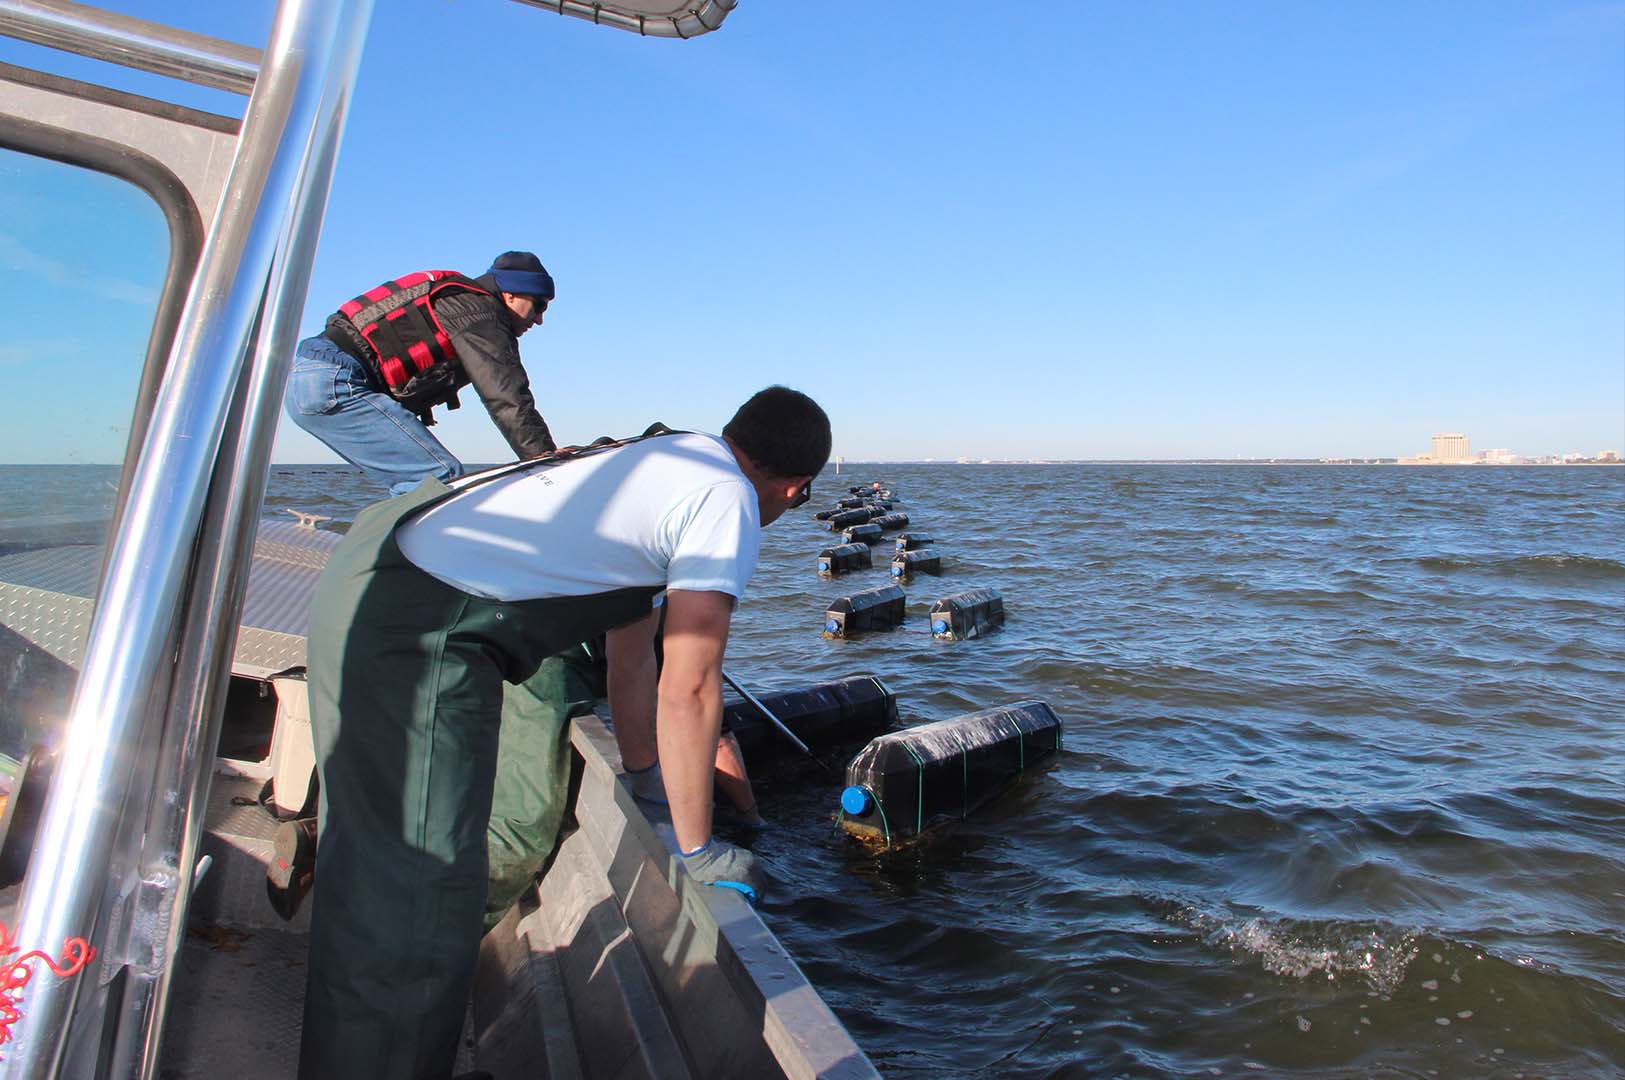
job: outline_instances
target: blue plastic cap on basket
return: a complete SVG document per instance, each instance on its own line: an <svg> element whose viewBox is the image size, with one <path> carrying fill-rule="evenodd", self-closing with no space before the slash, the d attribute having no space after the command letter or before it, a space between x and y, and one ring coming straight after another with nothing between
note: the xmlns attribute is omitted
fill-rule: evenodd
<svg viewBox="0 0 1625 1080"><path fill-rule="evenodd" d="M949 628L948 622L937 620L932 623L932 632L935 634L942 634L947 632Z"/></svg>
<svg viewBox="0 0 1625 1080"><path fill-rule="evenodd" d="M840 625L838 621L834 619L828 619L825 625L825 632L832 634L837 634L840 630Z"/></svg>
<svg viewBox="0 0 1625 1080"><path fill-rule="evenodd" d="M849 786L841 793L841 805L844 812L854 815L863 814L869 807L869 796L863 788L856 786Z"/></svg>
<svg viewBox="0 0 1625 1080"><path fill-rule="evenodd" d="M903 568L901 565L893 565L891 568L891 576L898 577L902 576Z"/></svg>

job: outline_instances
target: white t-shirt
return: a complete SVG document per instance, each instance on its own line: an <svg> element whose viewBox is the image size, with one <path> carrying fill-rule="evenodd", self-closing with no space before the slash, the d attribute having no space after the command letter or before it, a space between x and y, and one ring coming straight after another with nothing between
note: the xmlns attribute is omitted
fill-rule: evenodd
<svg viewBox="0 0 1625 1080"><path fill-rule="evenodd" d="M757 563L761 527L756 493L722 438L698 433L653 438L554 465L522 466L497 479L464 478L451 486L465 489L404 524L395 535L400 550L415 565L445 583L476 596L505 601L588 595L629 587L652 586L693 591L718 591L740 599Z"/></svg>

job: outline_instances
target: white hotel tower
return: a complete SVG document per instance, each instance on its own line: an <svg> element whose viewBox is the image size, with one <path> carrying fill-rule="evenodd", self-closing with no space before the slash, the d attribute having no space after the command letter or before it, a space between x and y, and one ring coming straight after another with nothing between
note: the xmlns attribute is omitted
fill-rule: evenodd
<svg viewBox="0 0 1625 1080"><path fill-rule="evenodd" d="M1442 463L1457 462L1471 460L1468 436L1461 433L1437 433L1432 436L1432 458L1436 461Z"/></svg>
<svg viewBox="0 0 1625 1080"><path fill-rule="evenodd" d="M1400 457L1397 462L1402 465L1465 464L1472 463L1468 435L1461 433L1437 433L1432 436L1432 453L1410 457Z"/></svg>

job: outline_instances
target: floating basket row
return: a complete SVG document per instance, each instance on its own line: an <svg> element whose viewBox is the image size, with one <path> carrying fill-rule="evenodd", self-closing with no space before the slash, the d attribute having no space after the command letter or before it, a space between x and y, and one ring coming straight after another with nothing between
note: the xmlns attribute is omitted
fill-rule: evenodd
<svg viewBox="0 0 1625 1080"><path fill-rule="evenodd" d="M835 600L826 611L823 633L827 638L852 638L866 633L894 628L904 622L906 595L900 586L889 585L850 594ZM952 640L975 638L1003 624L1005 617L1002 596L994 588L978 588L938 599L931 607L929 615L931 630L934 637Z"/></svg>
<svg viewBox="0 0 1625 1080"><path fill-rule="evenodd" d="M821 577L837 577L860 570L869 569L873 566L872 548L866 543L857 542L824 549L818 553L818 572ZM903 548L900 541L898 550L891 560L891 577L906 581L921 573L940 576L942 572L941 557L928 549L908 550Z"/></svg>

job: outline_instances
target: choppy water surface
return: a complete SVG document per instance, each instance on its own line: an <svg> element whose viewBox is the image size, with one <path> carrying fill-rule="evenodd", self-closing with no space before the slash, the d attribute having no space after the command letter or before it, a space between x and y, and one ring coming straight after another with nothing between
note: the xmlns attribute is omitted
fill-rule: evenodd
<svg viewBox="0 0 1625 1080"><path fill-rule="evenodd" d="M1047 700L1067 723L1063 754L974 818L903 854L870 858L833 833L838 776L759 762L763 809L780 827L755 842L777 880L763 914L884 1074L896 1077L1306 1074L1320 1076L1616 1076L1625 1065L1625 469L1167 466L931 466L863 467L820 479L813 503L773 526L729 650L733 674L765 691L861 672L882 676L911 724L1031 697ZM914 526L937 535L947 572L908 587L910 620L901 630L851 642L821 639L822 610L836 594L887 582L884 567L830 584L814 576L814 554L831 539L808 515L851 482L872 479L896 486ZM930 640L924 611L939 596L985 584L1001 589L1011 618L1003 633L960 644ZM368 495L344 469L277 468L269 503L348 517Z"/></svg>

